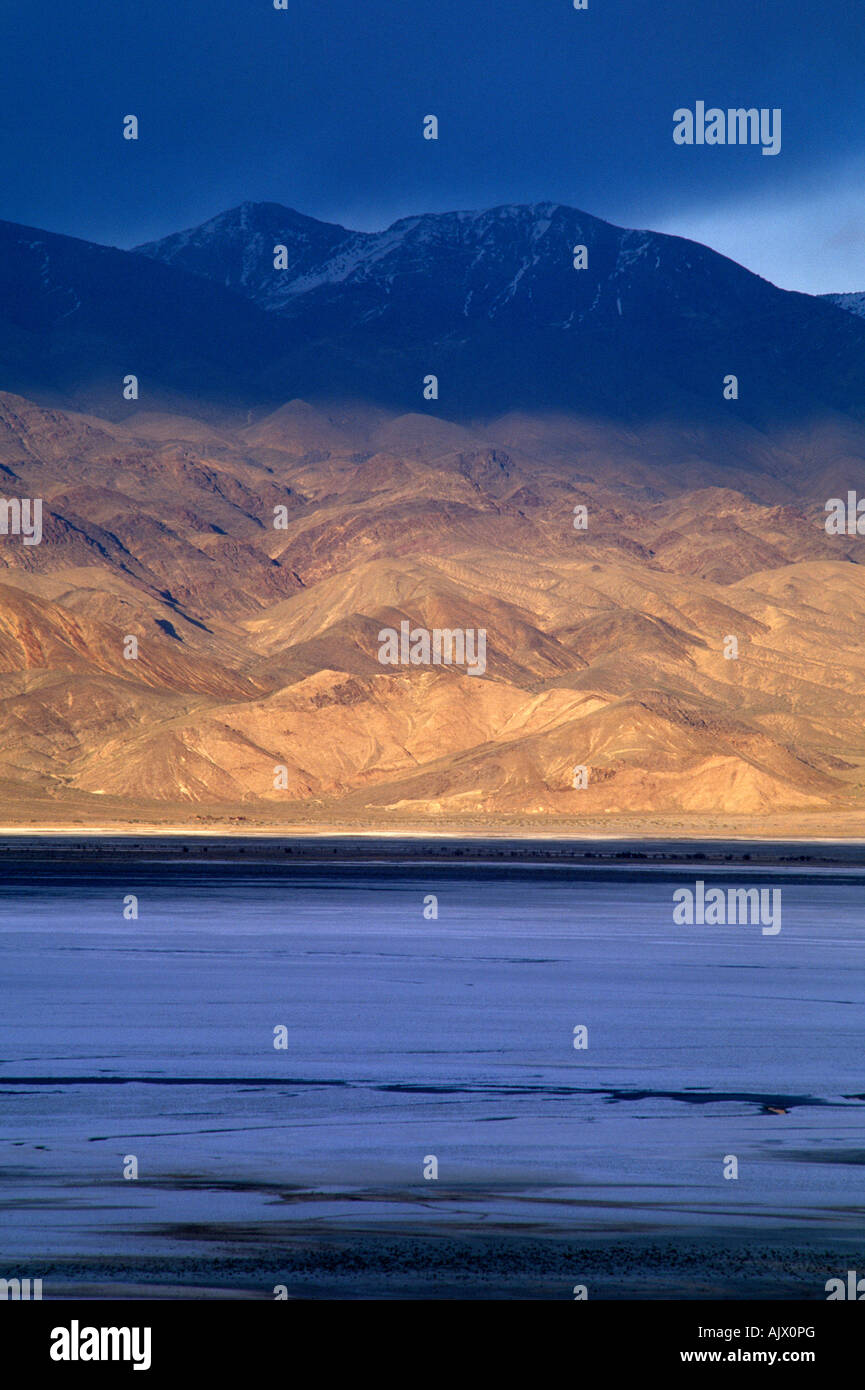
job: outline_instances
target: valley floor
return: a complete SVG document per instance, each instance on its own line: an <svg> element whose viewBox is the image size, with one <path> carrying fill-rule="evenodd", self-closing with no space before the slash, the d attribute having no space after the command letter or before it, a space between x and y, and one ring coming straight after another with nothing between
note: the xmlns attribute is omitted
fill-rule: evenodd
<svg viewBox="0 0 865 1390"><path fill-rule="evenodd" d="M159 808L145 816L109 814L99 818L70 811L68 815L27 816L26 809L11 817L8 806L0 823L0 837L81 837L91 840L157 836L196 841L206 837L215 840L255 839L265 844L272 839L393 841L403 840L442 845L457 838L460 842L507 841L511 852L519 857L519 845L542 842L623 841L656 845L672 841L747 841L752 845L790 841L811 846L818 853L821 845L835 841L865 845L865 812L795 813L766 816L611 816L600 819L570 819L547 817L482 817L430 821L390 818L385 822L368 819L278 819L246 810L238 814L191 814L187 819L177 807Z"/></svg>

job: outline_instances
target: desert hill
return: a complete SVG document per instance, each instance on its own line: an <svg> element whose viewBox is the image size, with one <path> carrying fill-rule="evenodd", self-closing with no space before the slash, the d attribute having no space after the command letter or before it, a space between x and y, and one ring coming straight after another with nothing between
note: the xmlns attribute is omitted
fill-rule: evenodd
<svg viewBox="0 0 865 1390"><path fill-rule="evenodd" d="M817 814L849 824L865 811L865 734L863 730L865 579L860 537L826 535L824 498L865 484L860 433L839 418L777 434L741 425L719 439L666 421L628 430L587 417L510 412L481 426L347 402L331 409L295 400L255 419L215 424L178 413L133 414L124 424L41 405L0 392L0 458L5 496L44 498L43 541L29 547L16 535L0 536L0 773L8 815L84 823L108 806L134 823L160 814L302 824L528 822ZM381 664L378 633L401 625L486 631L486 669ZM577 505L587 507L586 530L573 528ZM139 641L136 660L123 655L130 634ZM587 768L588 786L574 786L577 767ZM739 644L736 659L724 657L730 636Z"/></svg>

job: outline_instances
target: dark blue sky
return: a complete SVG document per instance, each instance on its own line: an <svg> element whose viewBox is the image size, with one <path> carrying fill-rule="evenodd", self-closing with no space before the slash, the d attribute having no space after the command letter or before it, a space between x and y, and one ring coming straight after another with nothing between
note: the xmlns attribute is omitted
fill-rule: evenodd
<svg viewBox="0 0 865 1390"><path fill-rule="evenodd" d="M1 0L0 25L3 78L0 118L4 153L0 217L125 247L185 227L247 199L276 201L346 225L373 229L412 212L545 200L565 202L624 225L648 226L698 237L786 287L813 290L865 289L865 33L861 0L589 0L588 11L575 11L571 0L290 0L287 12L265 0ZM678 147L672 142L673 110L700 100L716 106L781 107L782 153L768 158L752 147ZM123 141L120 122L128 112L140 118L140 141ZM430 112L441 119L438 143L421 139L421 121Z"/></svg>

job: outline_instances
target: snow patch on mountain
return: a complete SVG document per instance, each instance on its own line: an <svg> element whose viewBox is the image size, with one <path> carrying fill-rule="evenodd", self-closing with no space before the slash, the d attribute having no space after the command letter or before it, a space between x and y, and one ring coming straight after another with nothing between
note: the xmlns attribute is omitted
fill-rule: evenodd
<svg viewBox="0 0 865 1390"><path fill-rule="evenodd" d="M865 317L865 292L850 292L848 293L832 293L820 295L819 298L835 304L839 307L859 316Z"/></svg>

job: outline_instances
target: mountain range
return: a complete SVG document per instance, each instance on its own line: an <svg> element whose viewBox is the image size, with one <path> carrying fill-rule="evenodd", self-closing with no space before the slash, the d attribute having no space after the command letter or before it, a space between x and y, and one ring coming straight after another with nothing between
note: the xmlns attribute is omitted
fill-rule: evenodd
<svg viewBox="0 0 865 1390"><path fill-rule="evenodd" d="M245 204L197 228L127 252L0 222L0 469L5 497L43 498L43 543L0 535L0 783L9 820L25 824L569 827L653 830L803 828L803 833L861 833L865 778L862 538L825 532L824 501L865 487L865 322L846 305L780 290L705 247L673 237L624 230L554 203L408 218L381 233L356 233L271 204ZM456 667L382 666L378 633L402 624L486 631L487 669L479 679ZM124 399L123 379L138 376L139 399ZM738 377L738 399L724 399L723 381ZM429 375L438 377L438 400L423 395Z"/></svg>
<svg viewBox="0 0 865 1390"><path fill-rule="evenodd" d="M627 231L568 207L546 204L406 218L379 233L351 232L272 204L245 204L198 227L127 252L0 222L0 379L7 388L46 403L92 409L123 419L122 378L134 372L150 409L192 400L209 415L278 406L289 399L364 400L390 409L415 409L462 421L497 416L507 409L562 410L637 422L667 415L709 423L733 414L758 426L839 411L862 418L865 381L865 324L826 299L782 291L700 244L656 233ZM732 373L740 382L736 405L723 399L723 380ZM426 400L423 382L438 377L438 400ZM574 269L574 247L585 246L586 269ZM274 269L274 247L285 247L285 268Z"/></svg>

